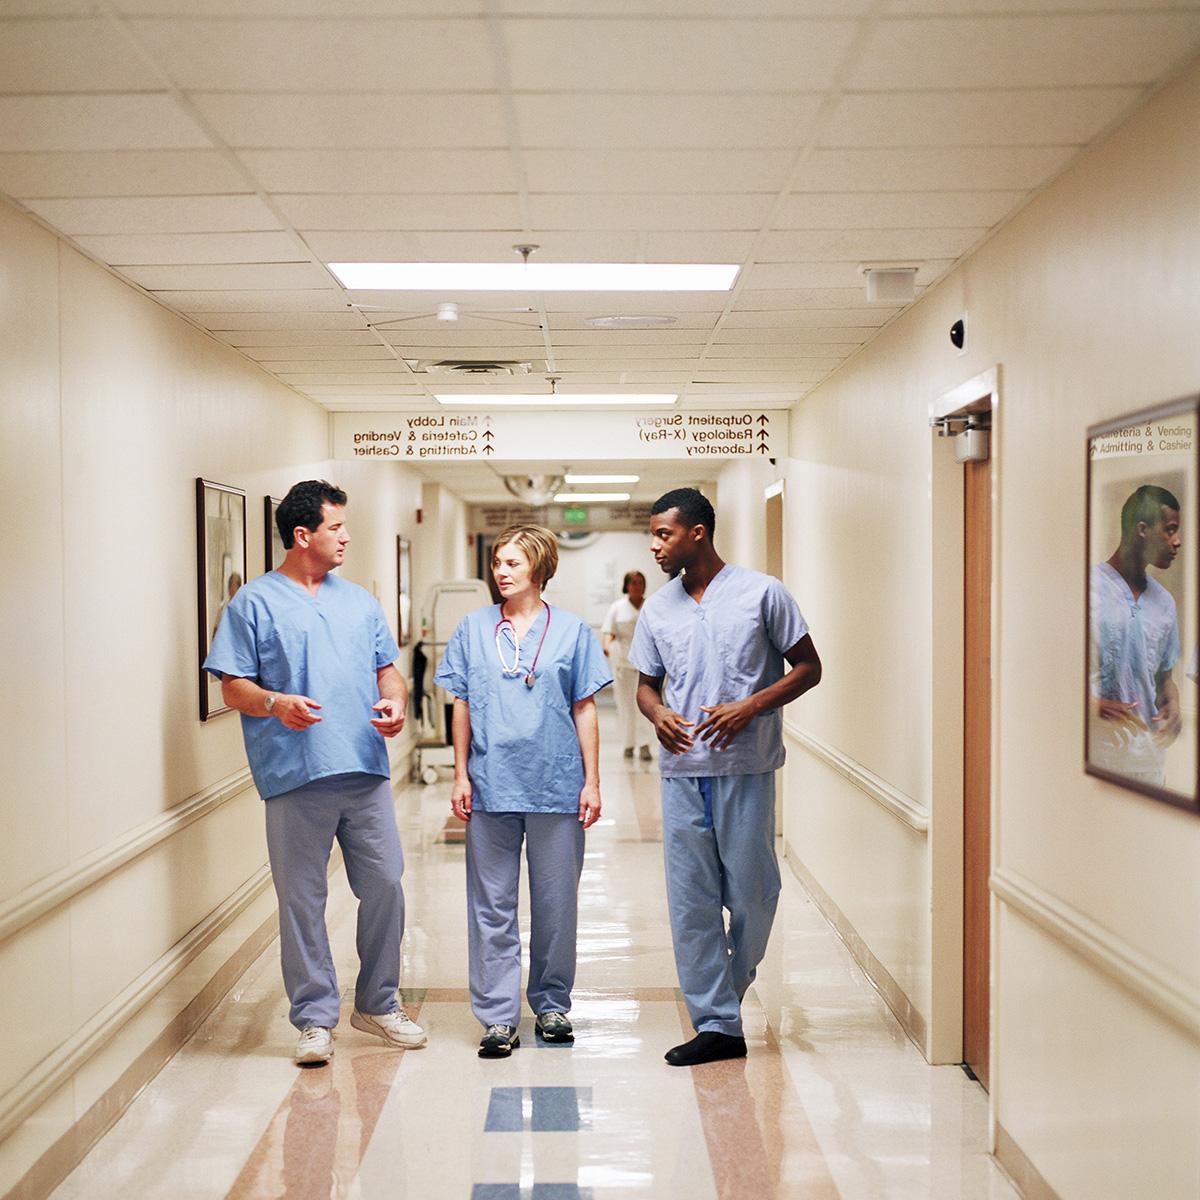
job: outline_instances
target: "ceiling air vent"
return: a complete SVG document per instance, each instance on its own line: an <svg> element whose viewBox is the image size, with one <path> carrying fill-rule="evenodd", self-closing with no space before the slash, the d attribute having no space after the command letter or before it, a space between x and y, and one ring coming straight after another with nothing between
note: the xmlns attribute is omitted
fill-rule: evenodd
<svg viewBox="0 0 1200 1200"><path fill-rule="evenodd" d="M415 372L452 376L474 377L479 376L509 376L530 374L535 368L534 362L529 360L466 360L442 359L440 360L410 360L409 364Z"/></svg>

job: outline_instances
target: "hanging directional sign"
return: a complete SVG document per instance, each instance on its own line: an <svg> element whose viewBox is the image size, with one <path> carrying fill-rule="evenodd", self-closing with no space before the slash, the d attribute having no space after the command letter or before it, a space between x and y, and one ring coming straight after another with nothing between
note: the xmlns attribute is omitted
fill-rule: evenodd
<svg viewBox="0 0 1200 1200"><path fill-rule="evenodd" d="M787 412L748 409L704 411L623 410L603 412L462 412L338 413L333 416L335 458L386 462L422 460L545 461L659 459L721 459L740 456L777 457L787 453Z"/></svg>

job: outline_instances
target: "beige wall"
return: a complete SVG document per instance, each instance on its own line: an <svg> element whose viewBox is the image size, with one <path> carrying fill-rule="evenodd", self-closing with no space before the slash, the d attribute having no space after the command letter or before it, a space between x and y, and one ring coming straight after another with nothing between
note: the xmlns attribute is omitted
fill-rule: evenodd
<svg viewBox="0 0 1200 1200"><path fill-rule="evenodd" d="M1000 384L996 446L999 657L994 667L996 746L994 870L1000 884L994 949L992 1093L995 1117L1052 1188L1067 1199L1194 1195L1200 1173L1200 819L1082 774L1084 435L1087 424L1200 389L1196 333L1200 312L1200 68L1193 68L1054 184L976 254L803 403L793 415L787 508L788 570L826 664L825 681L791 720L932 815L930 835L911 828L816 756L792 746L785 824L791 848L927 1020L932 982L945 964L932 952L929 840L956 820L939 802L933 778L940 736L931 705L957 684L935 672L935 628L955 601L934 589L936 558L957 535L954 510L934 507L946 481L946 447L936 447L926 422L939 395L998 365ZM969 309L969 353L960 358L947 339L949 325Z"/></svg>
<svg viewBox="0 0 1200 1200"><path fill-rule="evenodd" d="M8 207L0 206L0 445L9 511L0 533L7 569L0 600L0 658L6 666L0 726L6 770L0 866L0 1025L16 1032L0 1065L0 1127L34 1095L46 1100L34 1120L0 1146L0 1194L115 1081L218 971L231 950L206 951L182 980L184 936L215 927L230 903L248 935L271 918L260 804L247 782L239 721L232 713L201 723L197 714L194 478L201 476L246 489L249 575L263 571L263 495L281 495L298 477L332 477L350 492L348 577L375 591L395 627L395 534L412 529L422 481L404 468L330 462L326 415L234 353L117 280ZM106 1010L131 1023L117 1040L114 1026L91 1044L87 1025ZM150 1018L138 1005L165 984Z"/></svg>

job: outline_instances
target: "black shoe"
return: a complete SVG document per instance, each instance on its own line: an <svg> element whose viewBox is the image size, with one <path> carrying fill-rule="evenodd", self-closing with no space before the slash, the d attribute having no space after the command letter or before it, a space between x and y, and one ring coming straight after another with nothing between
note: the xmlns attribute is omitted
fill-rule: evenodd
<svg viewBox="0 0 1200 1200"><path fill-rule="evenodd" d="M481 1040L478 1052L478 1057L491 1058L508 1057L514 1048L520 1047L517 1027L497 1024L489 1027Z"/></svg>
<svg viewBox="0 0 1200 1200"><path fill-rule="evenodd" d="M536 1016L536 1031L543 1041L553 1043L572 1043L574 1039L572 1025L569 1019L563 1012L548 1012Z"/></svg>
<svg viewBox="0 0 1200 1200"><path fill-rule="evenodd" d="M672 1066L691 1066L719 1060L745 1057L747 1053L746 1043L744 1037L727 1035L718 1032L706 1031L700 1033L690 1041L674 1047L665 1054L665 1060Z"/></svg>

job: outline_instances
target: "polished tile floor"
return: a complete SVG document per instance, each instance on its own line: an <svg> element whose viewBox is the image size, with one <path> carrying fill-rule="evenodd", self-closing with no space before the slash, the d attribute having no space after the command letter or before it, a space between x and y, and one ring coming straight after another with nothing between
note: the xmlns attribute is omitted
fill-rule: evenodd
<svg viewBox="0 0 1200 1200"><path fill-rule="evenodd" d="M297 1070L290 1057L294 1042L272 944L189 1042L54 1194L58 1199L328 1197L493 1200L607 1200L620 1197L740 1198L1014 1200L1017 1195L987 1155L987 1098L958 1068L927 1066L788 870L772 943L747 1006L748 1059L687 1070L667 1067L661 1053L691 1033L675 989L662 878L656 771L624 760L608 738L601 762L605 816L590 833L582 884L574 1047L548 1046L536 1040L528 1013L521 1027L521 1048L508 1060L480 1060L475 1052L480 1030L467 1007L463 847L449 816L449 781L398 790L409 919L404 948L404 1003L429 1032L428 1048L398 1053L349 1028L347 994L333 1062L326 1067ZM340 871L331 884L330 923L340 977L354 980L353 902Z"/></svg>

